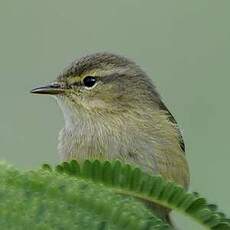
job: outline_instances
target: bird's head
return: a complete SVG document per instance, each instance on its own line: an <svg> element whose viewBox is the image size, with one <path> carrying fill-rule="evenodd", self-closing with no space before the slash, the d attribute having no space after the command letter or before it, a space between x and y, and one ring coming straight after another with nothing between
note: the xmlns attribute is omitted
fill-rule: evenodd
<svg viewBox="0 0 230 230"><path fill-rule="evenodd" d="M152 106L158 102L159 98L154 86L144 72L133 62L123 57L117 55L105 53L98 53L86 56L75 61L62 72L55 81L47 85L33 89L31 92L37 94L46 94L54 96L64 111L75 111L76 113L99 113L103 115L108 114L119 114L125 111L136 109L144 109L145 106Z"/></svg>

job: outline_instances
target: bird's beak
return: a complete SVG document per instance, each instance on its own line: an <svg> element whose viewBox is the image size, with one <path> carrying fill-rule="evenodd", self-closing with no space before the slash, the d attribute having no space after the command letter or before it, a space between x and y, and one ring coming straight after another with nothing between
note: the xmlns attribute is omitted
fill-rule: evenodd
<svg viewBox="0 0 230 230"><path fill-rule="evenodd" d="M47 85L35 88L31 90L31 93L36 94L54 95L63 94L65 91L63 87L62 87L60 83L54 82L56 83L51 83Z"/></svg>

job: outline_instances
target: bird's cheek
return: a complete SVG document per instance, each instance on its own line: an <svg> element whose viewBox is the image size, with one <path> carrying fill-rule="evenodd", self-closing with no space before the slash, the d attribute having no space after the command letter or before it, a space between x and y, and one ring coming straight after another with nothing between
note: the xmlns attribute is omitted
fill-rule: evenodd
<svg viewBox="0 0 230 230"><path fill-rule="evenodd" d="M105 103L106 102L100 99L92 99L94 100L90 100L84 101L84 105L88 108L91 109L95 109L95 108L99 109L103 109L107 108L107 104Z"/></svg>

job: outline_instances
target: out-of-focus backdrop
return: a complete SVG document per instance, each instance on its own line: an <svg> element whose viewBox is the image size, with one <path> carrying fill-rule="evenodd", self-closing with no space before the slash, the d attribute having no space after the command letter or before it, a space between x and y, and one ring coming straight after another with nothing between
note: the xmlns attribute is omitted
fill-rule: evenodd
<svg viewBox="0 0 230 230"><path fill-rule="evenodd" d="M196 190L207 197L209 201L218 203L224 212L230 215L230 184L229 180L230 172L230 130L229 120L230 116L230 25L230 0L196 0L190 1L176 0L172 1L122 0L111 1L105 0L96 1L84 0L45 0L37 1L33 0L9 1L0 1L0 159L25 169L38 168L44 161L53 164L59 162L56 149L58 131L63 125L62 115L54 100L48 97L29 95L30 88L54 79L64 66L77 57L97 51L108 51L122 54L135 60L151 77L157 86L165 102L176 118L182 130L187 149L187 156L191 170L191 190ZM176 217L181 229L198 229L180 217Z"/></svg>

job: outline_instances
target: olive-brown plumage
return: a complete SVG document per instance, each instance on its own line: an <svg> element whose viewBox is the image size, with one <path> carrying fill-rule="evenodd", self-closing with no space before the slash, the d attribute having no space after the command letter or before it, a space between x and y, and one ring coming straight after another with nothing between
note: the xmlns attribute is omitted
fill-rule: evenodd
<svg viewBox="0 0 230 230"><path fill-rule="evenodd" d="M64 114L65 126L60 132L58 149L62 160L76 159L80 161L86 159L118 159L139 166L144 170L150 173L163 175L167 179L175 181L183 186L187 188L189 184L189 172L187 162L185 158L183 141L175 120L162 101L155 87L149 77L133 62L123 57L117 55L105 53L98 53L83 57L75 61L62 72L58 77L56 81L44 87L40 87L32 91L33 93L50 94L56 98Z"/></svg>

